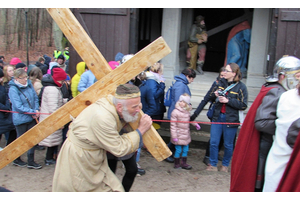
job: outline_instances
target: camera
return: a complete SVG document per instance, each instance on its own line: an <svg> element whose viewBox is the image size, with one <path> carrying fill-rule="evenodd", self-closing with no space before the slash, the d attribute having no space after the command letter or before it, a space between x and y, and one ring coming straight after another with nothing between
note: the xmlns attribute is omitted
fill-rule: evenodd
<svg viewBox="0 0 300 200"><path fill-rule="evenodd" d="M217 91L219 96L225 96L226 94L224 91L220 90Z"/></svg>

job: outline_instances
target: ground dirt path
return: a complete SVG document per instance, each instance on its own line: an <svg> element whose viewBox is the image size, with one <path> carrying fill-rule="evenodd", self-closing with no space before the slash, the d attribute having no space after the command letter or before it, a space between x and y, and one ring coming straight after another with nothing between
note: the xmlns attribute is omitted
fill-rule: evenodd
<svg viewBox="0 0 300 200"><path fill-rule="evenodd" d="M131 189L131 192L228 192L230 185L230 173L220 172L210 172L206 171L206 165L202 162L205 152L205 148L190 148L188 155L188 164L192 165L192 170L174 169L172 163L168 163L164 161L158 163L146 150L142 150L139 164L146 170L146 174L136 178ZM12 191L19 192L50 192L52 187L52 181L55 165L45 166L44 162L46 150L41 151L36 151L35 159L37 163L42 164L43 168L39 170L30 169L13 166L12 163L0 170L0 186L4 187ZM121 181L125 171L120 161L117 170L117 175ZM4 148L5 140L3 136L0 144ZM23 153L22 159L27 162L27 156Z"/></svg>

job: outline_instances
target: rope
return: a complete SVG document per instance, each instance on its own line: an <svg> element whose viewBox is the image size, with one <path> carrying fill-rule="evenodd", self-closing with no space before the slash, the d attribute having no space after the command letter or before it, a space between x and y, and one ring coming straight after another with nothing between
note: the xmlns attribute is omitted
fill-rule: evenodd
<svg viewBox="0 0 300 200"><path fill-rule="evenodd" d="M207 122L191 121L179 121L163 120L158 120L154 119L151 121L156 122L166 122L171 123L169 122L182 123L192 123L209 124L221 124L236 125L240 125L243 123L237 123L221 122ZM33 114L46 115L51 115L51 113L34 113L26 112L22 114L31 114L35 115ZM13 111L4 110L0 110L0 112L16 113L20 113L19 112Z"/></svg>
<svg viewBox="0 0 300 200"><path fill-rule="evenodd" d="M154 119L151 121L156 122L154 121L159 122L168 122L183 123L193 123L208 124L221 124L236 125L240 125L243 123L237 123L221 122L207 122L191 121L179 121L163 120L156 120Z"/></svg>

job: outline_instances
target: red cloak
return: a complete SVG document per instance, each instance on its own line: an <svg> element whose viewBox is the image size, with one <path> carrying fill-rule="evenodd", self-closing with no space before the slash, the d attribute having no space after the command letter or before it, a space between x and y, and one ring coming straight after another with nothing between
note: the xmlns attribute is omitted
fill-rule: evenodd
<svg viewBox="0 0 300 200"><path fill-rule="evenodd" d="M258 161L259 149L260 134L255 127L254 122L257 110L268 91L275 87L268 87L262 86L262 87L259 93L250 108L246 116L242 126L239 133L235 149L234 150L232 158L231 171L231 177L230 192L254 192L255 188L257 168Z"/></svg>
<svg viewBox="0 0 300 200"><path fill-rule="evenodd" d="M283 175L276 191L279 192L300 192L300 166L300 139L299 134L300 136L300 130L295 144L289 161L286 167L285 171Z"/></svg>

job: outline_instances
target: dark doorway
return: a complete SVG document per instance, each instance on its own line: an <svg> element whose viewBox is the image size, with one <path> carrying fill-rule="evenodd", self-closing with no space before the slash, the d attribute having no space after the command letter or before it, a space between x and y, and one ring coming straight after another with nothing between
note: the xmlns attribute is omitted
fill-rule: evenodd
<svg viewBox="0 0 300 200"><path fill-rule="evenodd" d="M230 31L236 24L234 24L227 28L208 37L208 41L206 45L207 49L206 57L205 59L205 63L203 67L204 71L218 72L219 70L224 64L226 49L227 38ZM203 8L199 9L194 9L194 15L193 20L196 16L201 15L205 17L205 21L207 29L207 31L211 30L233 20L234 20L244 15L248 12L253 12L253 9L233 8Z"/></svg>
<svg viewBox="0 0 300 200"><path fill-rule="evenodd" d="M217 72L224 64L225 55L226 51L226 44L228 35L231 29L236 25L235 21L245 15L250 13L251 18L249 23L251 24L253 9L233 8L196 8L191 10L193 13L193 22L196 16L201 15L205 17L205 22L207 27L207 31L220 27L222 25L227 24L226 28L220 28L220 31L208 37L208 41L206 45L207 47L206 60L204 66L205 71ZM140 50L150 43L158 37L161 36L162 24L163 8L140 8L139 11L139 17L138 40L138 50Z"/></svg>

